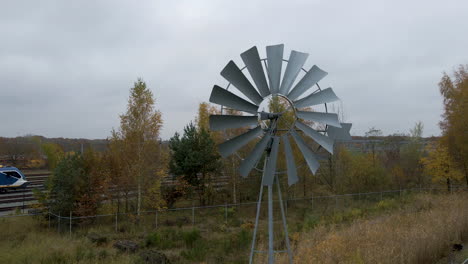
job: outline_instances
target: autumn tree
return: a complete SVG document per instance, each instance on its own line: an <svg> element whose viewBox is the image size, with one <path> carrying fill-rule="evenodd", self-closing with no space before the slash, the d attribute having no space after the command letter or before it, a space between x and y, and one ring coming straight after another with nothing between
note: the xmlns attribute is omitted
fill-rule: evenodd
<svg viewBox="0 0 468 264"><path fill-rule="evenodd" d="M159 180L156 173L159 168L158 164L160 139L159 136L162 125L163 124L161 114L155 107L155 100L152 92L147 88L146 83L139 78L130 91L126 113L120 116L120 128L116 131L112 131L110 146L119 158L118 162L123 169L120 176L128 178L124 180L120 179L120 183L126 182L136 187L137 191L136 209L139 216L143 199L143 189L147 186L152 186L155 181Z"/></svg>
<svg viewBox="0 0 468 264"><path fill-rule="evenodd" d="M452 190L451 189L452 181L461 181L463 178L463 174L458 170L456 165L451 157L448 149L443 142L439 142L435 145L428 145L427 150L428 156L421 159L422 164L424 165L424 169L425 173L429 175L434 183L438 183L447 184L448 191Z"/></svg>
<svg viewBox="0 0 468 264"><path fill-rule="evenodd" d="M371 127L366 133L365 131L365 136L368 141L368 143L372 157L372 161L374 166L376 165L377 156L378 152L379 141L380 137L382 137L383 134L381 130L374 127Z"/></svg>
<svg viewBox="0 0 468 264"><path fill-rule="evenodd" d="M455 165L463 171L467 186L468 184L468 124L467 120L468 112L468 65L460 65L457 71L455 70L452 78L445 72L439 84L440 92L443 97L444 110L443 119L440 123L440 126L443 132L442 142L447 148L448 152L452 159Z"/></svg>

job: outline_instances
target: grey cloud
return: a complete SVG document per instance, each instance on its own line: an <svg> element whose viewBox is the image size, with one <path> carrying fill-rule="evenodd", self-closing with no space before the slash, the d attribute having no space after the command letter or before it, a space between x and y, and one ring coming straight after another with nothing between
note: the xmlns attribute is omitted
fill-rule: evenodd
<svg viewBox="0 0 468 264"><path fill-rule="evenodd" d="M291 48L310 53L306 68L316 64L331 74L320 84L333 87L343 102L347 121L355 123L351 133L362 134L371 126L383 129L384 133L405 132L419 119L425 123L425 135L439 135L438 124L442 110L437 84L443 72L468 61L468 38L462 33L468 30L468 22L465 17L468 4L462 1L241 1L212 1L32 1L10 1L0 3L0 112L9 125L0 129L0 136L13 136L31 133L49 136L104 138L109 136L111 128L119 126L119 115L125 111L129 88L138 77L142 77L156 96L157 107L161 110L165 122L161 137L167 139L194 118L198 103L207 101L213 84L227 85L218 73L231 58L240 63L239 53L257 44L263 55L265 45L284 43L287 53Z"/></svg>

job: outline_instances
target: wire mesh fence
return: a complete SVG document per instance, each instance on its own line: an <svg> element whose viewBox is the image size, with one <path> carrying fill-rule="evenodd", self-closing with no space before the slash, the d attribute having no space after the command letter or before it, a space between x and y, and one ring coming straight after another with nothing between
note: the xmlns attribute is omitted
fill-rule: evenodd
<svg viewBox="0 0 468 264"><path fill-rule="evenodd" d="M2 215L0 218L11 217L26 217L31 216L44 218L49 229L62 233L88 232L92 230L105 230L109 232L132 232L156 230L165 227L188 228L197 228L208 232L214 228L245 225L253 225L256 213L257 202L249 202L247 203L229 203L206 206L197 206L149 211L142 211L139 215L135 213L118 213L87 216L74 216L72 212L66 215L56 214L50 211L44 212L40 215L22 214ZM410 194L426 192L427 193L447 193L447 188L412 188L410 189L388 190L384 191L321 196L315 196L287 199L283 199L286 217L289 225L301 224L307 217L313 222L315 218L337 214L355 208L362 208L387 199L404 197ZM275 218L275 224L280 224L279 200L274 200ZM266 201L261 204L262 208L260 219L267 219ZM467 190L468 187L454 187L453 190Z"/></svg>

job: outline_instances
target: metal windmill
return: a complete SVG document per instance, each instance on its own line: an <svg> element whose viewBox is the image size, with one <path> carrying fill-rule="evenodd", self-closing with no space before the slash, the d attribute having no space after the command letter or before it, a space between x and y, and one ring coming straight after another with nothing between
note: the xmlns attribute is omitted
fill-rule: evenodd
<svg viewBox="0 0 468 264"><path fill-rule="evenodd" d="M352 124L339 122L337 114L329 113L325 104L339 100L331 88L321 89L318 82L328 74L315 65L308 70L302 68L309 54L292 50L288 60L283 59L284 45L266 46L267 59L261 59L256 45L240 55L246 66L241 69L231 60L220 73L229 83L226 89L214 85L209 101L224 107L244 112L251 115L210 115L210 130L222 130L245 127L249 127L246 132L236 136L219 145L219 152L224 157L234 154L241 148L256 138L260 137L254 148L242 161L239 168L239 173L245 178L256 167L261 158L265 154L263 169L257 169L263 172L257 206L257 210L250 257L250 263L252 263L254 254L258 252L255 248L259 217L264 186L268 187L268 263L274 263L275 253L284 251L275 251L273 245L274 240L273 223L273 185L276 181L285 237L286 251L292 264L292 253L290 247L278 175L276 168L280 147L280 143L283 145L287 168L288 184L293 186L298 180L297 170L289 137L293 138L312 173L315 174L320 165L315 152L307 144L300 134L309 137L332 155L335 139L350 139L349 131ZM293 110L295 120L292 126L287 129L282 129L283 134L279 136L278 122L286 111L272 113L263 111L259 112L259 106L264 100L268 100L273 97L279 97L286 101L289 106L287 110ZM304 111L310 106L325 105L325 112ZM232 84L246 99L227 90ZM323 124L322 130L307 124L313 122ZM255 85L252 84L244 73L246 68ZM301 80L295 81L302 70L304 74ZM282 75L284 63L286 67Z"/></svg>

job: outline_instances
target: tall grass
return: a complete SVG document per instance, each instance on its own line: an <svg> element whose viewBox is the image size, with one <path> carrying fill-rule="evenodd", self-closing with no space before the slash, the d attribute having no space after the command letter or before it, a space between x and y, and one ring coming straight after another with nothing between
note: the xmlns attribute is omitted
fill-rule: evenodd
<svg viewBox="0 0 468 264"><path fill-rule="evenodd" d="M351 223L340 227L327 225L319 225L311 231L302 234L295 251L295 263L433 263L448 254L452 243L468 240L468 194L464 193L450 195L417 195L414 201L397 210L393 210L388 214L355 220ZM283 263L287 263L286 259L282 258Z"/></svg>
<svg viewBox="0 0 468 264"><path fill-rule="evenodd" d="M98 248L85 237L73 237L58 234L54 231L49 231L38 223L38 221L29 217L18 217L14 218L0 219L0 225L2 229L0 237L0 263L21 263L25 264L32 263L41 263L41 264L54 263L132 263L135 258L134 256L119 253L109 245L104 245Z"/></svg>

